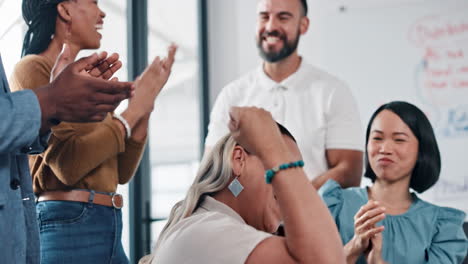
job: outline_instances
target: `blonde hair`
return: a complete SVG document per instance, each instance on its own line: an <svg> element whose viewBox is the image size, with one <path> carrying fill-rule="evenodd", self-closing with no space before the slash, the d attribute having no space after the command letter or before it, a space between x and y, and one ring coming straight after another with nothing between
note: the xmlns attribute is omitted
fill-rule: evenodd
<svg viewBox="0 0 468 264"><path fill-rule="evenodd" d="M235 140L228 134L218 141L211 151L205 154L195 179L188 191L185 199L175 204L170 213L168 220L161 233L156 244L156 250L165 238L169 229L178 223L183 219L192 215L204 199L205 195L211 195L224 189L229 184L232 175L231 156L236 144Z"/></svg>

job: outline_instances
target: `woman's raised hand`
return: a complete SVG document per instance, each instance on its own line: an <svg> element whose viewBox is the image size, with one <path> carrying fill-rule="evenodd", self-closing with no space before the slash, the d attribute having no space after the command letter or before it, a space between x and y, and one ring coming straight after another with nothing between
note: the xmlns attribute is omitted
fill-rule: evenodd
<svg viewBox="0 0 468 264"><path fill-rule="evenodd" d="M230 110L230 120L228 125L232 135L237 142L248 151L258 156L264 161L266 157L271 157L272 155L283 154L287 152L287 148L276 123L269 112L263 109L255 107L232 107Z"/></svg>
<svg viewBox="0 0 468 264"><path fill-rule="evenodd" d="M119 59L119 55L116 53L111 54L108 58L108 52L103 51L98 54L97 53L98 59L95 63L89 65L85 68L79 72L84 76L99 78L106 80L108 80L122 67L122 63ZM72 55L69 44L63 44L62 50L58 56L52 69L50 79L51 83L60 73L64 68L75 61L76 57Z"/></svg>
<svg viewBox="0 0 468 264"><path fill-rule="evenodd" d="M175 44L169 45L167 57L161 60L158 56L155 58L151 65L149 65L141 75L136 79L135 84L136 88L135 90L135 94L130 100L129 108L133 105L137 108L140 108L144 113L149 114L153 110L154 106L154 101L166 83L170 75L176 52L177 48Z"/></svg>

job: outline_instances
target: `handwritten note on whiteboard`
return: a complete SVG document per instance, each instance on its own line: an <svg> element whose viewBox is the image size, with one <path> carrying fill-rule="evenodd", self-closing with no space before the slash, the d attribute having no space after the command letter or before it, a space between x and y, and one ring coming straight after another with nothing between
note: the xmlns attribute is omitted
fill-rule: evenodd
<svg viewBox="0 0 468 264"><path fill-rule="evenodd" d="M429 105L433 106L439 113L440 119L435 121L435 126L442 130L438 132L447 137L464 137L468 136L468 18L465 12L461 12L442 15L433 15L425 17L415 22L409 29L409 38L412 44L419 48L423 55L420 66L420 71L418 72L416 85L420 90L422 99Z"/></svg>

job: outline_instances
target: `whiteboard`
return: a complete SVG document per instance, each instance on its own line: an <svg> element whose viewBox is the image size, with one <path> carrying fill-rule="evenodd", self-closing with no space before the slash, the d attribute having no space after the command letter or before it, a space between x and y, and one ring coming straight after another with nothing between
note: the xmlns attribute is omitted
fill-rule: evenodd
<svg viewBox="0 0 468 264"><path fill-rule="evenodd" d="M308 58L312 58L312 63L337 76L349 84L358 103L364 128L372 114L380 104L395 100L402 100L410 102L421 108L428 116L435 130L442 158L442 170L440 179L436 185L421 195L422 198L439 205L455 207L468 213L468 0L422 1L383 1L349 1L309 0L311 25L309 33L301 40L300 53Z"/></svg>

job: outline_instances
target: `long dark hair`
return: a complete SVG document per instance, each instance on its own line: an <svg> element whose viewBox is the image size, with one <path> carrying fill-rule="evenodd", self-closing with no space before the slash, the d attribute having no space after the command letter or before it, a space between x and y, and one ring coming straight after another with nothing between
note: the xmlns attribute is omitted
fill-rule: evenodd
<svg viewBox="0 0 468 264"><path fill-rule="evenodd" d="M23 18L28 27L27 31L24 38L21 57L31 54L38 54L46 50L50 43L52 38L55 33L56 21L58 15L57 6L58 4L68 0L23 0L22 5L22 12Z"/></svg>
<svg viewBox="0 0 468 264"><path fill-rule="evenodd" d="M418 157L411 176L410 185L411 188L420 193L424 192L432 186L438 181L441 168L441 160L438 146L432 126L424 113L417 107L409 103L401 101L394 101L383 105L376 110L372 116L367 127L366 136L365 174L363 175L369 178L374 182L376 178L375 172L371 168L368 157L367 146L369 140L370 130L375 117L383 110L388 110L398 115L403 122L407 125L418 140Z"/></svg>

